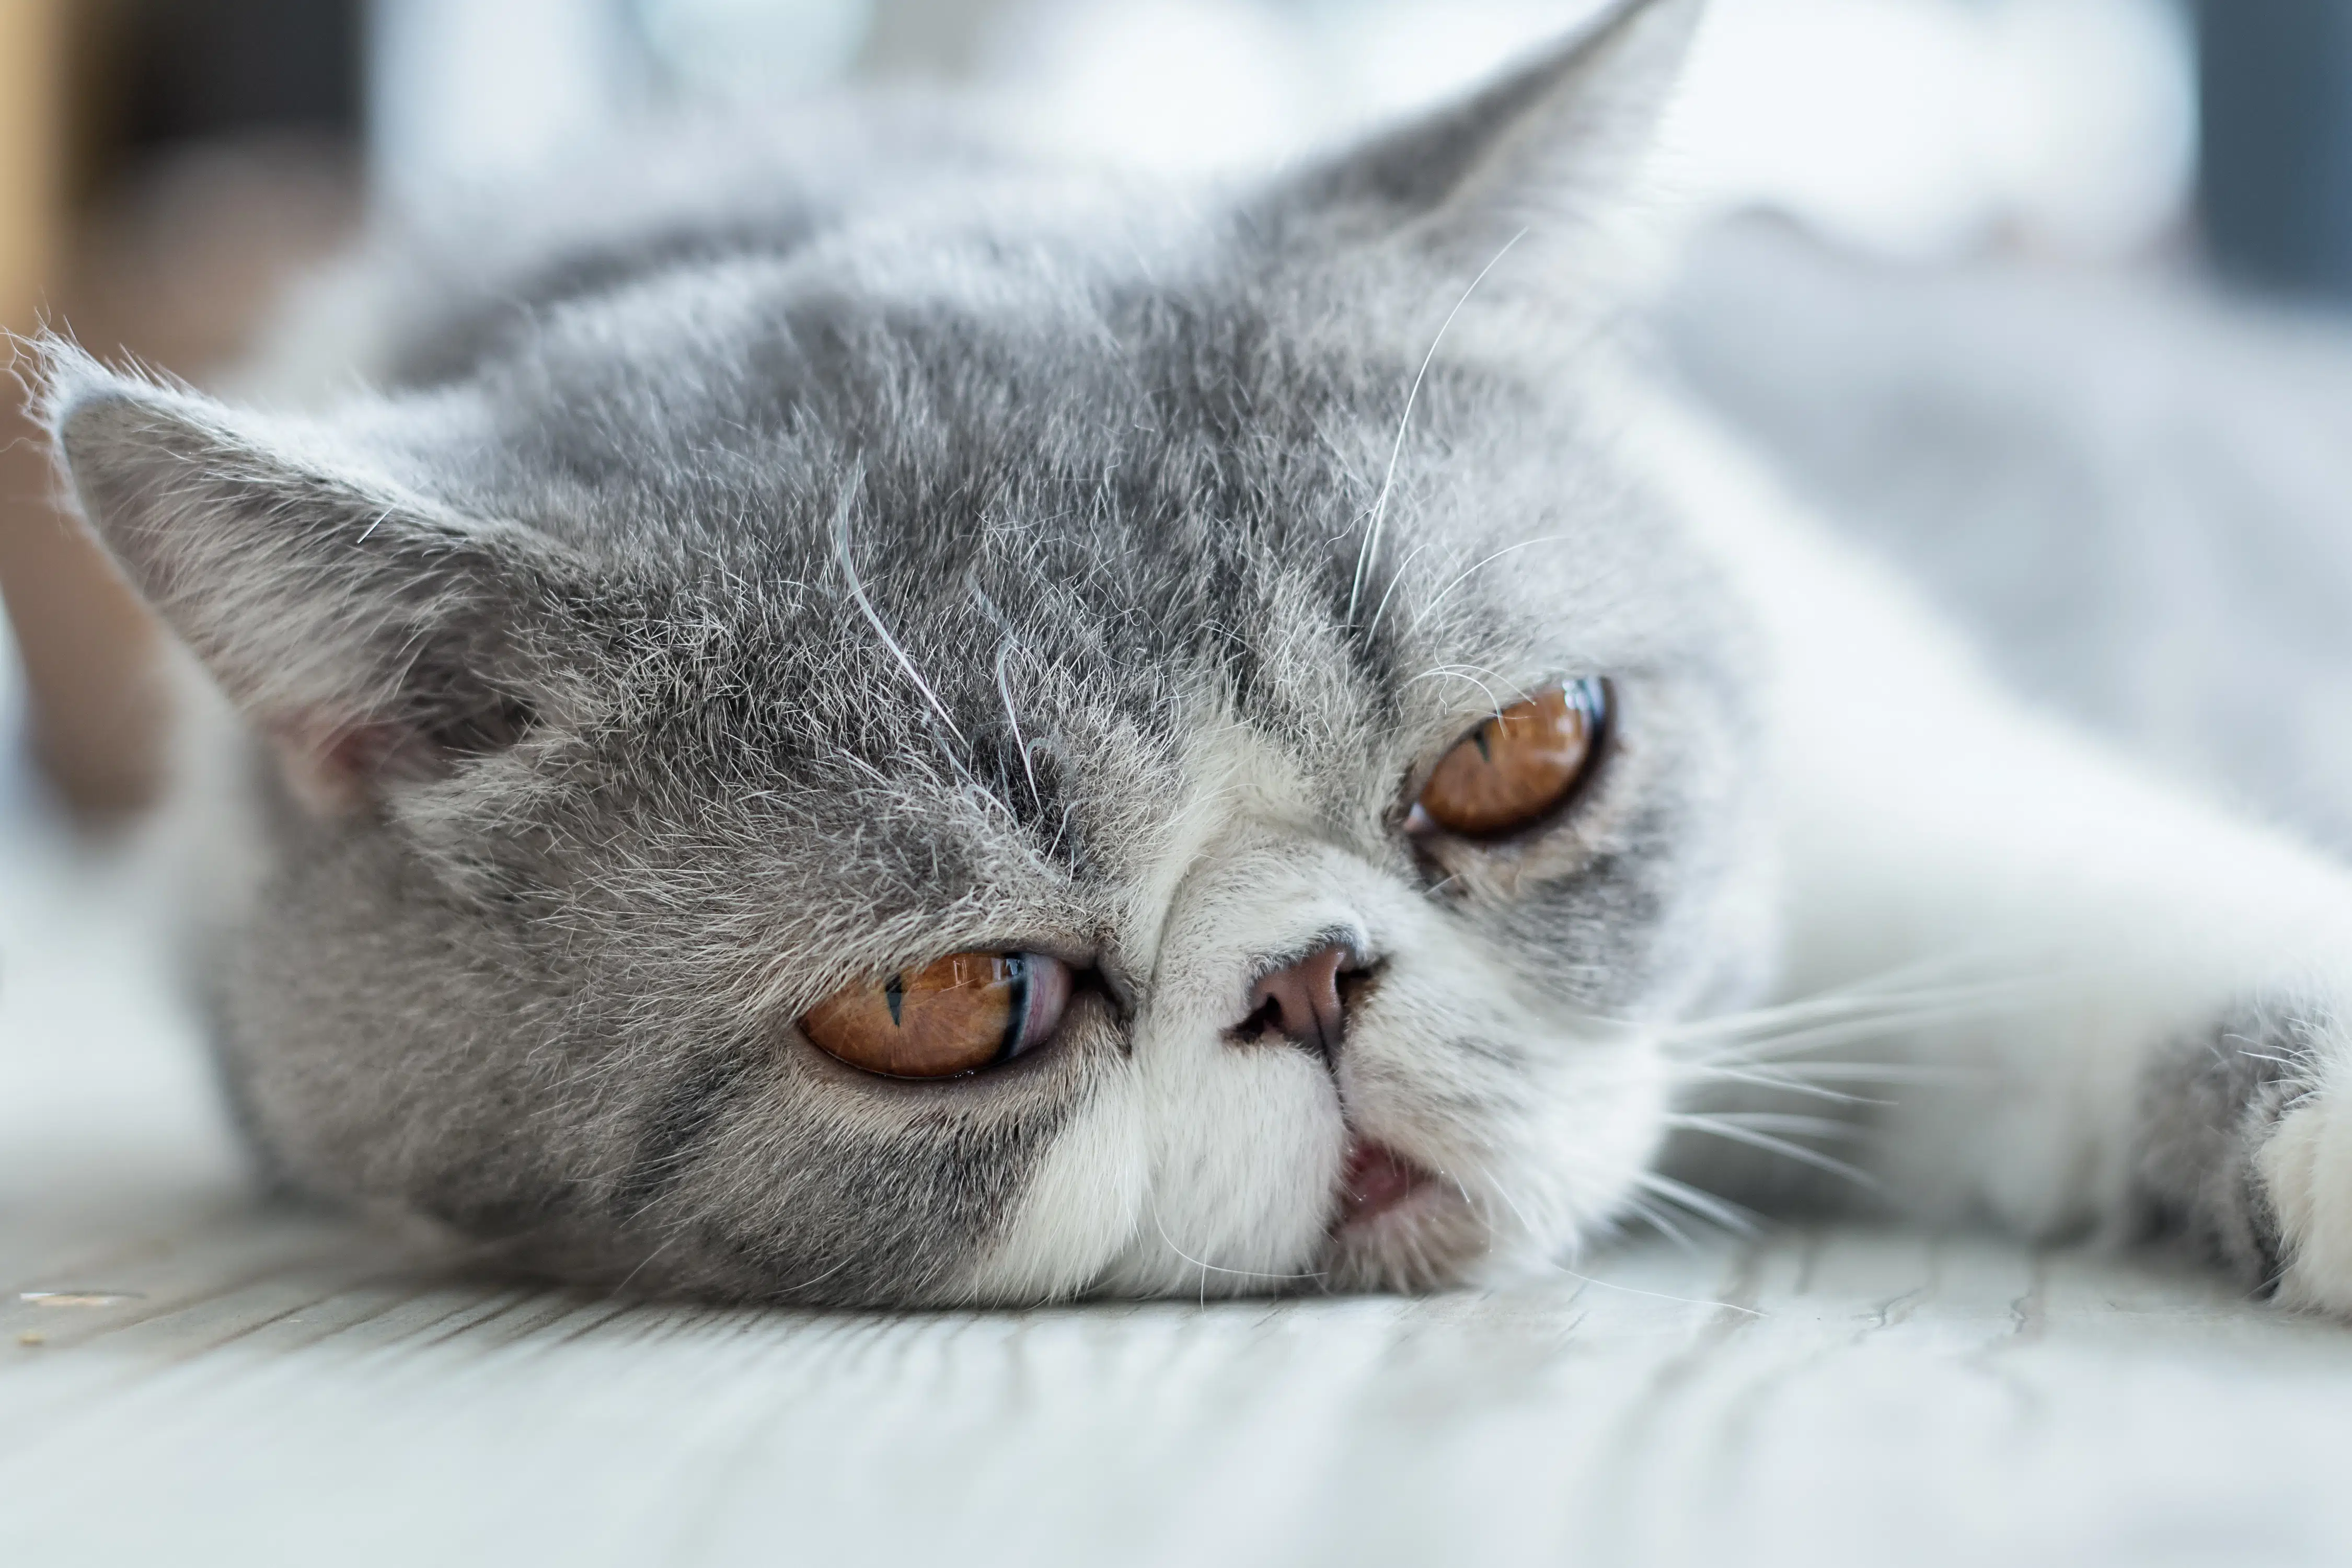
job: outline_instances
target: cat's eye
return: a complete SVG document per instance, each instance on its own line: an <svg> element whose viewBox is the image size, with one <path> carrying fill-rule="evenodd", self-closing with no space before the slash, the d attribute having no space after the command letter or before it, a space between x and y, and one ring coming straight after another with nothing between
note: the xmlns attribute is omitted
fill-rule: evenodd
<svg viewBox="0 0 2352 1568"><path fill-rule="evenodd" d="M800 1023L810 1042L845 1063L873 1073L908 1079L937 1079L968 1074L1011 1059L1050 1040L1060 1022L1072 988L1069 966L1048 955L1025 952L968 952L844 990L812 1009Z"/></svg>
<svg viewBox="0 0 2352 1568"><path fill-rule="evenodd" d="M1447 753L1426 782L1406 823L1410 831L1440 829L1469 837L1489 837L1534 825L1564 804L1591 772L1599 754L1607 714L1608 689L1600 679L1572 681L1502 710L1483 722Z"/></svg>

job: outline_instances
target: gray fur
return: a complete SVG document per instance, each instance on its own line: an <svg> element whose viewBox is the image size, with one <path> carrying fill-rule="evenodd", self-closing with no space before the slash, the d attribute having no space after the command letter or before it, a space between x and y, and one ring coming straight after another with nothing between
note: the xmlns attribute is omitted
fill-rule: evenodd
<svg viewBox="0 0 2352 1568"><path fill-rule="evenodd" d="M2122 743L2164 770L2343 852L2352 849L2352 545L2341 499L2352 489L2352 333L2340 317L2226 298L2160 271L2132 278L1987 263L1952 269L1895 268L1840 255L1784 229L1751 223L1720 230L1694 250L1662 315L1664 340L1690 386L1767 448L1826 517L1927 589L2013 689Z"/></svg>
<svg viewBox="0 0 2352 1568"><path fill-rule="evenodd" d="M1060 1142L1159 1070L1150 1052L1219 1049L1212 1024L1163 1047L1182 986L1235 992L1297 937L1270 906L1261 951L1223 956L1231 898L1317 867L1483 965L1472 974L1366 926L1381 974L1336 1068L1253 1058L1322 1128L1384 1105L1450 1147L1483 1151L1584 1117L1528 1168L1460 1173L1461 1209L1393 1253L1264 1256L1337 1284L1420 1285L1465 1277L1522 1222L1547 1256L1606 1218L1655 1135L1650 1044L1622 1028L1747 994L1764 967L1768 933L1728 921L1727 890L1754 874L1740 620L1667 514L1612 460L1609 416L1575 373L1577 350L1612 308L1580 247L1663 92L1696 5L1633 2L1486 96L1268 186L1230 195L1132 191L1009 164L959 135L950 181L898 118L725 161L662 210L669 152L601 175L596 203L500 214L519 241L410 248L394 262L383 390L307 420L258 415L112 373L53 342L44 406L84 512L260 731L295 746L357 732L372 761L357 810L272 813L272 873L226 961L221 1048L275 1165L307 1190L439 1220L560 1271L750 1299L909 1303L1030 1290L979 1282ZM1069 952L1100 972L1053 1047L967 1081L908 1085L859 1075L807 1047L792 1021L842 984L960 949L1008 943ZM1575 819L1527 844L1417 858L1398 830L1412 772L1532 680L1605 673L1622 705L1617 748ZM1286 1192L1187 1198L1233 1162L1211 1159L1150 1192L1162 1240L1171 1205L1218 1234ZM1036 1289L1169 1289L1173 1264L1142 1231L1118 1268ZM1304 1164L1303 1225L1319 1228L1333 1200L1328 1164ZM1276 1278L1238 1250L1218 1289ZM1289 804L1234 816L1250 788ZM1591 1104L1551 1102L1576 1074Z"/></svg>
<svg viewBox="0 0 2352 1568"><path fill-rule="evenodd" d="M2246 1005L2219 1023L2207 1036L2180 1042L2150 1065L2142 1103L2137 1189L2148 1232L2180 1237L2212 1258L2252 1288L2275 1284L2283 1259L2277 1218L2253 1162L2287 1108L2317 1080L2313 1046L2327 1026L2325 1018L2288 1012L2276 1004Z"/></svg>

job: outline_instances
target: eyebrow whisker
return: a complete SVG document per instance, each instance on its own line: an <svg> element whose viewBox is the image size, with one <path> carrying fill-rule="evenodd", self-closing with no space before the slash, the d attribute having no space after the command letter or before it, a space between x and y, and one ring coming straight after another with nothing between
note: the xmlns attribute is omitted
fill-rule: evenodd
<svg viewBox="0 0 2352 1568"><path fill-rule="evenodd" d="M1348 624L1354 624L1364 583L1377 551L1403 446L1421 388L1445 334L1479 286L1529 230L1524 226L1512 236L1471 281L1438 329L1410 384L1381 489L1376 497L1366 535L1356 563L1346 617Z"/></svg>

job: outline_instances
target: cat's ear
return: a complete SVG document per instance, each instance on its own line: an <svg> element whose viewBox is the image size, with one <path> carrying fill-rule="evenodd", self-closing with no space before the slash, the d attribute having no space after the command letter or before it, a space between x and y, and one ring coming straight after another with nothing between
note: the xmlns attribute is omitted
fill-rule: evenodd
<svg viewBox="0 0 2352 1568"><path fill-rule="evenodd" d="M1475 272L1524 234L1542 247L1610 221L1651 153L1660 121L1675 93L1706 0L1612 0L1586 26L1471 95L1398 124L1283 180L1268 205L1278 226L1315 245L1404 239Z"/></svg>
<svg viewBox="0 0 2352 1568"><path fill-rule="evenodd" d="M352 807L384 781L437 774L456 759L508 745L532 721L531 699L516 678L518 637L580 568L555 542L520 525L465 519L327 444L314 428L277 425L185 391L113 373L54 338L41 343L37 405L80 511L138 589L262 731L277 742L298 795L322 810Z"/></svg>

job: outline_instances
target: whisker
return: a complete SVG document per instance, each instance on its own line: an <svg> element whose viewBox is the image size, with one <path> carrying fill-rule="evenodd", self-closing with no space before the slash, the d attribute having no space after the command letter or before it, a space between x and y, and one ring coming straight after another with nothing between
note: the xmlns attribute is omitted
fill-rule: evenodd
<svg viewBox="0 0 2352 1568"><path fill-rule="evenodd" d="M1909 1015L1898 1014L1793 1029L1782 1034L1760 1036L1690 1059L1698 1066L1718 1061L1752 1064L1780 1060L1806 1052L1862 1042L1891 1040L1908 1030L1952 1023L1973 1015L1942 1010Z"/></svg>
<svg viewBox="0 0 2352 1568"><path fill-rule="evenodd" d="M1540 1259L1542 1267L1585 1285L1675 1304L1712 1308L1739 1312L1760 1319L1768 1315L1758 1310L1728 1302L1685 1298L1627 1286L1585 1275L1555 1259ZM1669 1178L1644 1172L1644 1184L1657 1184L1652 1188L1665 1196L1664 1188L1677 1189L1680 1193L1712 1204L1717 1201ZM1486 1207L1464 1182L1449 1171L1441 1170L1438 1173L1454 1185L1473 1209L1484 1215ZM1491 1193L1509 1206L1531 1237L1536 1233L1526 1214L1504 1188L1490 1185ZM1653 1210L1643 1215L1654 1224L1661 1223ZM1661 1230L1671 1233L1672 1227L1660 1224Z"/></svg>
<svg viewBox="0 0 2352 1568"><path fill-rule="evenodd" d="M650 1252L607 1291L607 1300L620 1297L639 1275L681 1238L680 1234L673 1234Z"/></svg>
<svg viewBox="0 0 2352 1568"><path fill-rule="evenodd" d="M855 566L850 540L850 521L865 480L862 461L845 485L837 503L834 523L835 552L853 599L887 648L890 651L958 744L969 748L969 742L954 722L946 707L884 621L867 594Z"/></svg>
<svg viewBox="0 0 2352 1568"><path fill-rule="evenodd" d="M1213 1264L1194 1257L1172 1240L1161 1219L1155 1197L1150 1205L1151 1217L1155 1227L1163 1242L1184 1261L1203 1271L1202 1287L1204 1292L1207 1274L1213 1273L1261 1279L1285 1280L1325 1278L1325 1271L1318 1270L1292 1273L1278 1273L1230 1268Z"/></svg>
<svg viewBox="0 0 2352 1568"><path fill-rule="evenodd" d="M2044 991L2047 983L2025 980L2005 980L1892 994L1832 993L1740 1012L1699 1018L1669 1028L1664 1037L1675 1044L1736 1037L1801 1025L1822 1026L1957 1017L1998 1010L2000 1005Z"/></svg>
<svg viewBox="0 0 2352 1568"><path fill-rule="evenodd" d="M1861 1130L1852 1123L1822 1117L1778 1112L1737 1110L1706 1112L1713 1121L1763 1131L1836 1140L1855 1138Z"/></svg>
<svg viewBox="0 0 2352 1568"><path fill-rule="evenodd" d="M1423 671L1404 681L1401 689L1407 689L1426 679L1456 679L1478 686L1494 710L1498 713L1507 705L1496 697L1495 690L1478 677L1482 674L1494 675L1497 673L1482 666L1440 665Z"/></svg>
<svg viewBox="0 0 2352 1568"><path fill-rule="evenodd" d="M1546 1266L1556 1272L1587 1285L1677 1304L1736 1311L1759 1320L1769 1316L1760 1310L1726 1301L1679 1297L1665 1293L1625 1286L1583 1274L1557 1262L1547 1262Z"/></svg>
<svg viewBox="0 0 2352 1568"><path fill-rule="evenodd" d="M1758 1227L1757 1216L1738 1205L1689 1184L1654 1172L1644 1172L1635 1174L1636 1184L1657 1196L1737 1234L1752 1234Z"/></svg>
<svg viewBox="0 0 2352 1568"><path fill-rule="evenodd" d="M1747 1074L1773 1086L1793 1088L1806 1081L1937 1085L1952 1085L1981 1079L1983 1070L1958 1065L1930 1065L1898 1063L1790 1061L1785 1058L1748 1059L1732 1053L1679 1066L1681 1070L1695 1078Z"/></svg>
<svg viewBox="0 0 2352 1568"><path fill-rule="evenodd" d="M1013 646L1007 642L1000 646L995 663L996 683L1023 765L1034 806L1042 811L1042 795L1035 777L1027 742L1023 733L1007 679L1006 662Z"/></svg>
<svg viewBox="0 0 2352 1568"><path fill-rule="evenodd" d="M1626 1209L1635 1217L1651 1226L1683 1251L1695 1256L1701 1250L1687 1234L1673 1224L1659 1211L1638 1197L1629 1197L1624 1200Z"/></svg>
<svg viewBox="0 0 2352 1568"><path fill-rule="evenodd" d="M1797 1094L1831 1103L1861 1106L1891 1104L1886 1100L1867 1098L1808 1083L1765 1070L1749 1070L1729 1067L1702 1066L1686 1069L1683 1075L1686 1081L1724 1081Z"/></svg>
<svg viewBox="0 0 2352 1568"><path fill-rule="evenodd" d="M1851 1181L1867 1190L1878 1191L1882 1184L1868 1173L1851 1164L1764 1131L1735 1124L1725 1124L1707 1115L1678 1112L1666 1118L1669 1126L1713 1136L1774 1153Z"/></svg>
<svg viewBox="0 0 2352 1568"><path fill-rule="evenodd" d="M1432 546L1434 541L1424 541L1420 544L1415 546L1399 564L1376 607L1375 614L1365 631L1364 639L1368 645L1372 641L1392 596L1404 580L1407 570L1418 556Z"/></svg>
<svg viewBox="0 0 2352 1568"><path fill-rule="evenodd" d="M1438 1173L1454 1185L1482 1218L1487 1218L1486 1206L1462 1180L1449 1170L1439 1169ZM1507 1192L1497 1187L1492 1189L1493 1194L1509 1207L1527 1233L1530 1236L1536 1235L1536 1228L1527 1215Z"/></svg>
<svg viewBox="0 0 2352 1568"><path fill-rule="evenodd" d="M999 632L1001 640L994 664L995 683L1024 767L1034 805L1042 810L1042 795L1036 782L1028 741L1024 733L1009 685L1006 662L1020 644L1014 626L980 584L977 563L966 572L966 586L971 597Z"/></svg>
<svg viewBox="0 0 2352 1568"><path fill-rule="evenodd" d="M1355 568L1346 617L1348 625L1354 625L1363 585L1370 563L1376 558L1379 541L1394 483L1402 452L1421 387L1448 330L1476 289L1528 230L1523 227L1509 238L1468 285L1439 327L1411 383L1381 487L1378 493Z"/></svg>
<svg viewBox="0 0 2352 1568"><path fill-rule="evenodd" d="M1575 536L1555 535L1527 540L1496 551L1457 575L1425 605L1408 627L1408 632L1417 630L1454 591L1487 565L1511 553L1539 545L1564 542Z"/></svg>

